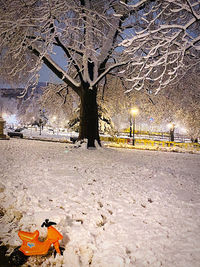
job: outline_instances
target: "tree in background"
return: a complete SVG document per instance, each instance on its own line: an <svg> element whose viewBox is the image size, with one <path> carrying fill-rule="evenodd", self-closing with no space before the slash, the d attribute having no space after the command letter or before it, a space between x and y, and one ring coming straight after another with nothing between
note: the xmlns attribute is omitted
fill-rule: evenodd
<svg viewBox="0 0 200 267"><path fill-rule="evenodd" d="M56 123L61 127L67 127L69 119L73 116L74 112L78 105L79 100L77 96L70 88L66 88L66 84L55 84L51 83L46 86L42 88L43 93L40 98L39 100L40 106L44 108L48 112L49 122L52 125Z"/></svg>
<svg viewBox="0 0 200 267"><path fill-rule="evenodd" d="M200 13L198 0L140 0L136 1L128 0L92 0L1 0L0 13L0 71L2 80L17 83L24 81L37 83L39 70L43 62L59 78L80 97L80 116L79 139L88 138L88 147L95 147L95 139L100 143L98 124L97 92L100 84L105 83L108 74L116 75L129 82L128 91L135 89L139 90L145 87L148 92L149 84L151 84L156 93L161 89L165 87L198 63L200 42L199 31L199 23ZM55 54L59 50L63 55L63 62L57 62Z"/></svg>
<svg viewBox="0 0 200 267"><path fill-rule="evenodd" d="M66 86L62 84L53 84L51 83L46 85L46 86L42 88L43 92L39 100L38 105L44 108L48 112L49 120L51 124L56 116L57 121L59 117L59 120L58 124L65 128L69 128L74 131L78 132L80 123L80 119L79 115L80 111L80 101L76 94L69 88L66 89ZM99 132L109 134L114 134L115 130L113 125L112 120L106 106L103 102L99 100L98 103L98 110L99 128Z"/></svg>
<svg viewBox="0 0 200 267"><path fill-rule="evenodd" d="M187 130L187 134L194 140L200 136L200 76L198 71L191 69L187 74L174 85L169 85L157 95L147 93L143 88L141 91L134 90L125 94L124 93L126 85L118 78L114 77L108 80L107 84L109 88L104 88L104 103L109 111L112 118L118 117L118 125L114 125L119 129L126 128L128 124L129 114L132 107L137 106L139 109L138 121L143 122L148 122L152 117L153 123L156 126L161 130L162 125L167 125L171 123L175 123L175 130L181 126ZM115 90L117 84L118 88L118 93L116 96ZM114 120L115 124L116 120Z"/></svg>

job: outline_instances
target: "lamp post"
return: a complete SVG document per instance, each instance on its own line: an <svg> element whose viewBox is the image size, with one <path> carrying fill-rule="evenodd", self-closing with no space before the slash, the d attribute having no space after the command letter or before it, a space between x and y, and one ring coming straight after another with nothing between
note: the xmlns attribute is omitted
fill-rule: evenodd
<svg viewBox="0 0 200 267"><path fill-rule="evenodd" d="M170 141L173 142L174 141L174 137L175 125L174 123L169 123L170 133Z"/></svg>
<svg viewBox="0 0 200 267"><path fill-rule="evenodd" d="M136 116L138 113L138 109L139 108L135 107L131 109L131 112L133 120L133 140L132 145L135 146L135 120Z"/></svg>
<svg viewBox="0 0 200 267"><path fill-rule="evenodd" d="M132 122L131 113L130 115L130 132L129 137L132 137Z"/></svg>

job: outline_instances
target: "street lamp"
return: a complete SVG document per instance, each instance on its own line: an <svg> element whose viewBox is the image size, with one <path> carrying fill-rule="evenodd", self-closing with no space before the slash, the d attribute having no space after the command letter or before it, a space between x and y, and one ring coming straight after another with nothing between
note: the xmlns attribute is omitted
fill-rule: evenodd
<svg viewBox="0 0 200 267"><path fill-rule="evenodd" d="M170 129L170 141L174 142L172 141L174 141L174 137L175 125L174 123L169 123L168 126Z"/></svg>
<svg viewBox="0 0 200 267"><path fill-rule="evenodd" d="M129 137L132 137L132 122L131 113L130 115L130 128Z"/></svg>
<svg viewBox="0 0 200 267"><path fill-rule="evenodd" d="M133 124L132 122L133 128L133 142L132 143L134 147L135 143L135 118L138 113L138 111L139 111L137 107L133 107L135 108L132 108L130 112L132 116L133 120ZM130 138L131 136L131 118L130 120Z"/></svg>

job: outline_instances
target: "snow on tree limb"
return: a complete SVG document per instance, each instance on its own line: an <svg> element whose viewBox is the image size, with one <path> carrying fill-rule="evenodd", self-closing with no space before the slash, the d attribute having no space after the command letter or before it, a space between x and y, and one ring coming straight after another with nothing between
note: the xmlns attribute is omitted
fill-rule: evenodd
<svg viewBox="0 0 200 267"><path fill-rule="evenodd" d="M200 39L200 6L198 0L140 0L136 1L102 0L91 1L87 0L62 0L58 1L54 0L49 1L43 0L37 1L3 0L0 9L0 67L3 79L28 80L39 68L43 61L62 80L63 80L78 93L80 85L87 84L91 88L97 86L107 74L120 72L121 76L129 81L129 90L135 89L139 90L146 87L150 80L153 84L157 92L193 66L199 61ZM56 46L61 48L63 52L63 62L65 62L65 70L60 62L54 62L53 58ZM29 52L32 47L33 55ZM37 58L33 56L39 53Z"/></svg>
<svg viewBox="0 0 200 267"><path fill-rule="evenodd" d="M42 56L40 50L33 47L29 47L30 50L38 57L42 57L43 62L62 80L72 88L77 91L80 86L80 83L78 83L74 80L59 66L50 58L51 57L47 55L43 56L45 55Z"/></svg>
<svg viewBox="0 0 200 267"><path fill-rule="evenodd" d="M95 81L91 83L91 87L92 87L99 83L110 71L118 67L120 67L124 65L126 65L130 62L128 61L124 61L126 62L120 62L112 65L108 68L102 73L101 73L97 79Z"/></svg>
<svg viewBox="0 0 200 267"><path fill-rule="evenodd" d="M177 77L182 70L192 68L196 61L199 62L200 28L199 13L200 15L200 4L197 10L197 1L193 1L193 5L189 0L181 4L182 1L171 1L166 0L152 12L142 13L144 23L146 23L146 27L142 27L130 38L126 39L120 43L126 50L126 54L125 58L131 57L140 59L141 65L136 68L130 65L127 70L127 74L129 77L127 80L132 82L132 88L139 90L145 86L145 82L149 79L155 84L156 90L156 94L161 89L165 87Z"/></svg>

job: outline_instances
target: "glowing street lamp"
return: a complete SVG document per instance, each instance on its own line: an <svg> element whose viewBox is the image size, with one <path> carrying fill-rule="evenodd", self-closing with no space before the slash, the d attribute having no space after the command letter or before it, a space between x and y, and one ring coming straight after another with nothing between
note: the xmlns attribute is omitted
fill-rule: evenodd
<svg viewBox="0 0 200 267"><path fill-rule="evenodd" d="M169 123L168 126L170 130L170 141L174 142L172 141L174 141L174 137L175 125L174 123Z"/></svg>
<svg viewBox="0 0 200 267"><path fill-rule="evenodd" d="M133 120L133 142L132 143L134 147L135 144L135 121L136 115L137 115L139 111L137 107L135 107L131 109L130 112L132 116ZM130 138L131 136L131 118L130 120Z"/></svg>
<svg viewBox="0 0 200 267"><path fill-rule="evenodd" d="M129 136L131 139L132 135L132 122L131 113L130 116L130 127Z"/></svg>

